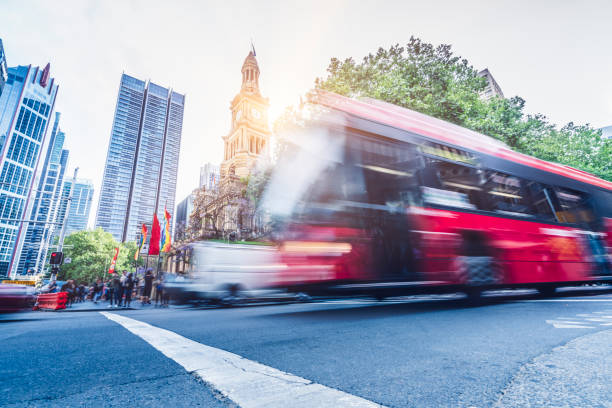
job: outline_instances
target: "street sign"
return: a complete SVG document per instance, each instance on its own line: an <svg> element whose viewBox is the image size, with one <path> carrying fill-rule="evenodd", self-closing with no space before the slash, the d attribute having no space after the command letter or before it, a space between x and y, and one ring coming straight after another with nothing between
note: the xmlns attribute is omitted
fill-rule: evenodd
<svg viewBox="0 0 612 408"><path fill-rule="evenodd" d="M64 262L62 263L66 264L70 264L71 262L71 258L65 258Z"/></svg>

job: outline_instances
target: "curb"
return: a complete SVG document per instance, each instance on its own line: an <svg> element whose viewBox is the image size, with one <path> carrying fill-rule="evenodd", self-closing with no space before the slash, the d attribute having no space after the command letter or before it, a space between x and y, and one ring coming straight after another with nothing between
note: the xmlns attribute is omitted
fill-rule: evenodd
<svg viewBox="0 0 612 408"><path fill-rule="evenodd" d="M101 308L79 309L69 309L69 308L58 310L54 310L57 312L63 312L61 313L70 312L82 312L103 311L112 311L133 310L144 310L142 309L138 309L130 307L128 308ZM53 310L47 310L50 311L55 311Z"/></svg>

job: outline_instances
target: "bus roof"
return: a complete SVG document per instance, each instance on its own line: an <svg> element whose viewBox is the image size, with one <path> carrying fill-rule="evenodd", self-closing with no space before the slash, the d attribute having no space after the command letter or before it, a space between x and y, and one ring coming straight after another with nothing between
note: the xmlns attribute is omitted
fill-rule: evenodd
<svg viewBox="0 0 612 408"><path fill-rule="evenodd" d="M317 104L369 120L418 134L433 139L498 157L503 159L563 176L606 189L612 190L612 183L597 177L587 172L565 165L549 162L511 150L506 144L493 138L448 122L405 108L385 102L373 99L359 100L320 90L316 90L310 97L311 101Z"/></svg>

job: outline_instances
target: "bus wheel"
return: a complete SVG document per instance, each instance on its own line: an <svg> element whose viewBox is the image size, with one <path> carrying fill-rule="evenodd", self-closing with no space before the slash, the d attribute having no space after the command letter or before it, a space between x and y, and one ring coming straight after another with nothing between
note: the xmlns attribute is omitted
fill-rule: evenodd
<svg viewBox="0 0 612 408"><path fill-rule="evenodd" d="M556 293L556 288L555 286L547 285L543 285L538 287L537 288L537 289L540 295L544 297L551 297L555 295Z"/></svg>
<svg viewBox="0 0 612 408"><path fill-rule="evenodd" d="M468 287L465 291L465 293L467 297L468 303L473 304L479 304L482 300L482 291L480 288L476 287Z"/></svg>

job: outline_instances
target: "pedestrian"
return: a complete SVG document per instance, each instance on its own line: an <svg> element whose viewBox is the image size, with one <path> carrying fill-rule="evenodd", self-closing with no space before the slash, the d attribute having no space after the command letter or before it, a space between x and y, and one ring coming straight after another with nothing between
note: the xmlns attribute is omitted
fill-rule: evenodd
<svg viewBox="0 0 612 408"><path fill-rule="evenodd" d="M93 285L93 294L92 299L95 304L97 304L103 293L103 290L104 286L101 279L99 277Z"/></svg>
<svg viewBox="0 0 612 408"><path fill-rule="evenodd" d="M57 283L55 279L52 279L48 284L45 289L45 287L44 286L42 292L45 293L53 293L56 291L57 287Z"/></svg>
<svg viewBox="0 0 612 408"><path fill-rule="evenodd" d="M150 300L152 288L153 284L154 276L151 269L148 269L145 274L143 280L144 280L144 284L142 301L143 305L144 303L151 304Z"/></svg>
<svg viewBox="0 0 612 408"><path fill-rule="evenodd" d="M83 302L84 300L86 289L85 290L85 286L82 282L79 286L78 284L76 298L78 302Z"/></svg>
<svg viewBox="0 0 612 408"><path fill-rule="evenodd" d="M145 283L144 276L141 278L137 278L135 285L136 287L136 291L137 295L142 303L144 303L144 289Z"/></svg>
<svg viewBox="0 0 612 408"><path fill-rule="evenodd" d="M109 300L110 294L110 280L106 280L103 284L103 299L107 301Z"/></svg>
<svg viewBox="0 0 612 408"><path fill-rule="evenodd" d="M66 292L67 294L67 306L71 306L74 300L75 296L76 286L73 280L68 280L67 282L62 285L61 290L62 292Z"/></svg>
<svg viewBox="0 0 612 408"><path fill-rule="evenodd" d="M127 278L127 271L123 269L121 277L119 279L120 283L119 300L118 307L120 307L124 304L123 301L123 297L125 293L125 287L124 285Z"/></svg>
<svg viewBox="0 0 612 408"><path fill-rule="evenodd" d="M132 277L133 281L133 286L134 288L132 294L132 299L137 299L142 300L141 296L142 296L140 285L142 282L137 273L133 273Z"/></svg>
<svg viewBox="0 0 612 408"><path fill-rule="evenodd" d="M132 295L132 292L134 288L134 283L133 274L129 273L124 281L123 285L125 296L125 301L123 306L126 307L130 307Z"/></svg>
<svg viewBox="0 0 612 408"><path fill-rule="evenodd" d="M164 303L163 294L164 288L163 279L163 275L160 274L158 278L155 282L155 307L158 307L158 303L162 308Z"/></svg>
<svg viewBox="0 0 612 408"><path fill-rule="evenodd" d="M114 307L120 307L122 302L123 291L120 278L117 276L115 276L112 281L112 285L114 293ZM112 303L111 306L113 306Z"/></svg>
<svg viewBox="0 0 612 408"><path fill-rule="evenodd" d="M115 299L115 291L114 280L115 278L107 280L107 291L106 298L108 302L109 306L107 307L113 307L113 306Z"/></svg>

